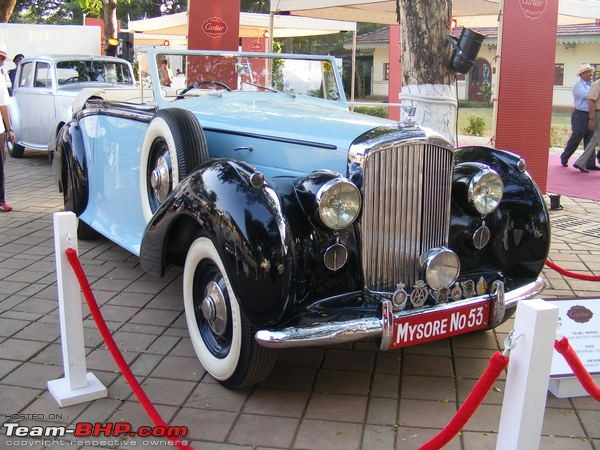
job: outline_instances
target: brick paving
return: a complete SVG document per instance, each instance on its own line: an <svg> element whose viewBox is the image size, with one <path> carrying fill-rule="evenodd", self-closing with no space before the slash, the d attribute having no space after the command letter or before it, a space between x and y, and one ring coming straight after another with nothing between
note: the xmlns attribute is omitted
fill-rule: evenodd
<svg viewBox="0 0 600 450"><path fill-rule="evenodd" d="M281 351L273 376L258 386L238 391L227 391L207 375L195 356L186 330L181 293L181 272L172 268L163 279L155 278L141 271L136 257L101 238L79 243L80 258L102 312L126 360L165 421L172 426L189 426L188 440L196 450L281 449L332 450L372 449L415 450L448 423L512 328L513 318L497 329L390 352L379 352L374 342L368 341L345 345ZM108 388L108 397L60 409L46 388L47 381L63 377L53 239L52 213L62 210L62 199L53 183L47 155L28 151L24 159L6 159L8 199L15 211L0 215L0 419L28 425L74 425L81 422L129 422L135 427L152 424L114 364L84 304L84 327L87 368ZM563 211L551 211L553 230L551 259L566 270L600 275L600 203L562 196ZM600 403L588 397L558 399L548 393L541 442L542 450L600 450ZM505 378L503 374L465 427L445 448L466 450L495 449ZM566 278L548 268L543 273L549 285L542 298L598 296L598 283ZM154 446L140 438L133 442L96 444L65 439L16 439L28 448L173 448L161 440ZM16 445L4 426L0 432L0 448L11 448ZM584 224L574 224L574 220L584 218Z"/></svg>

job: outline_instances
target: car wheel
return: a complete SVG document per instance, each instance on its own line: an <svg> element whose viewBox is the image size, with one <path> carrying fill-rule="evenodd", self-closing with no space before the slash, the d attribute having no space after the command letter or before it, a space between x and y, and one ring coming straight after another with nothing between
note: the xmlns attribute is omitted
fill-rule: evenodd
<svg viewBox="0 0 600 450"><path fill-rule="evenodd" d="M183 178L192 172L201 164L208 160L208 152L204 133L196 117L190 111L173 108L158 111L150 123L145 135L141 153L140 178L141 204L145 220L149 221L154 213L172 190Z"/></svg>
<svg viewBox="0 0 600 450"><path fill-rule="evenodd" d="M68 173L64 166L61 171L61 180L59 184L59 189L63 194L64 210L73 212L78 215L75 205L75 200L77 193L75 192L74 185L71 178L71 174ZM98 232L78 217L77 224L77 238L81 240L90 240L99 236Z"/></svg>
<svg viewBox="0 0 600 450"><path fill-rule="evenodd" d="M199 359L206 370L224 386L235 389L251 385L262 381L272 372L276 359L276 351L259 346L253 337L255 331L241 310L219 254L211 240L205 237L200 237L193 242L189 249L184 266L183 289L186 319L192 343Z"/></svg>
<svg viewBox="0 0 600 450"><path fill-rule="evenodd" d="M11 157L18 158L24 157L23 156L25 148L23 146L19 144L13 143L7 140L6 142L6 146L7 150Z"/></svg>

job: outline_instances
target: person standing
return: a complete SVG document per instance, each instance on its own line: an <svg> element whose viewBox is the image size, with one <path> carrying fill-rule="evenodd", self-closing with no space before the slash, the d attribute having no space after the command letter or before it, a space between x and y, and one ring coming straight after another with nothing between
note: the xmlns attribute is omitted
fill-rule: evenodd
<svg viewBox="0 0 600 450"><path fill-rule="evenodd" d="M168 63L167 59L163 59L161 62L161 66L158 68L160 84L166 87L170 87L172 82L172 77L169 72Z"/></svg>
<svg viewBox="0 0 600 450"><path fill-rule="evenodd" d="M13 63L16 64L14 68L8 71L9 78L11 83L11 87L9 91L9 92L12 96L12 91L14 90L15 82L15 80L17 69L20 63L24 58L24 55L19 53L19 54L15 55L13 59Z"/></svg>
<svg viewBox="0 0 600 450"><path fill-rule="evenodd" d="M5 187L4 166L6 150L5 148L8 141L13 142L15 138L10 119L8 107L10 100L6 82L6 77L0 75L0 112L2 119L0 122L0 212L10 212L13 208L6 204L5 197ZM7 52L4 44L0 42L0 70L2 67L7 57Z"/></svg>
<svg viewBox="0 0 600 450"><path fill-rule="evenodd" d="M584 147L588 144L592 137L593 133L588 130L588 112L589 106L588 101L588 97L594 71L594 68L588 64L582 64L579 69L578 74L580 80L573 86L574 109L571 116L571 120L572 132L560 157L562 166L567 168L569 159L577 149L583 139ZM593 157L581 167L591 170L600 170L596 165Z"/></svg>
<svg viewBox="0 0 600 450"><path fill-rule="evenodd" d="M594 134L591 139L586 145L583 153L575 162L574 167L580 171L585 173L589 171L584 165L590 160L594 161L595 150L596 146L600 144L600 79L591 84L588 101L589 110L588 119L588 130Z"/></svg>

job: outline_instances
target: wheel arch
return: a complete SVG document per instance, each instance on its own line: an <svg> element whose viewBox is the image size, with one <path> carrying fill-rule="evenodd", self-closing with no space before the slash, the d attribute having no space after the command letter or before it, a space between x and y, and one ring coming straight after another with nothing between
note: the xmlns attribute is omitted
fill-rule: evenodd
<svg viewBox="0 0 600 450"><path fill-rule="evenodd" d="M87 163L82 133L80 129L75 122L71 122L58 130L57 142L55 148L57 151L52 163L54 173L59 185L59 189L63 194L65 209L73 212L78 216L86 209L89 197L89 183L87 169Z"/></svg>
<svg viewBox="0 0 600 450"><path fill-rule="evenodd" d="M501 269L508 282L508 288L536 279L543 268L550 248L551 234L550 219L544 199L536 183L522 166L523 162L519 156L508 151L479 146L471 146L458 149L455 159L457 163L476 162L490 165L501 177L504 184L504 195L497 209L484 219L492 229L492 238L486 247L479 251L473 249L472 245L466 244L470 239L464 240L465 230L474 229L481 224L481 218L471 213L454 198L450 239L452 248L461 255L461 264L474 267L479 266L483 254L486 261L494 261ZM494 223L497 229L494 233Z"/></svg>
<svg viewBox="0 0 600 450"><path fill-rule="evenodd" d="M161 276L170 264L183 265L189 246L199 236L209 237L221 255L232 284L244 313L255 326L261 326L278 320L289 303L291 283L293 245L288 226L280 207L274 200L273 190L267 186L258 189L251 186L248 180L251 170L246 165L230 160L215 160L203 166L183 181L154 215L146 228L140 250L140 263L145 271ZM227 205L240 205L233 210L225 207Z"/></svg>

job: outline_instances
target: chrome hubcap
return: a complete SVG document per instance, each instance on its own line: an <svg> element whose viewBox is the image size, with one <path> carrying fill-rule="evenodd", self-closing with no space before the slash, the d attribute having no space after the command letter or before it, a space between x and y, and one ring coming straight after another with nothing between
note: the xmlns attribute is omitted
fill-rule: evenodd
<svg viewBox="0 0 600 450"><path fill-rule="evenodd" d="M169 153L163 153L158 159L155 166L150 175L150 184L158 201L163 202L171 191L171 163Z"/></svg>
<svg viewBox="0 0 600 450"><path fill-rule="evenodd" d="M218 335L222 335L225 333L227 324L227 307L224 294L219 285L214 281L210 281L207 285L204 298L201 304L201 310L204 318L214 333Z"/></svg>

